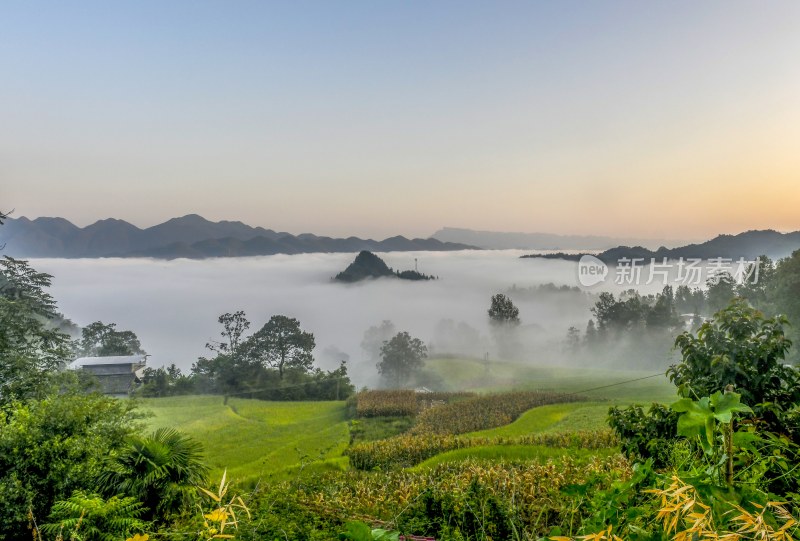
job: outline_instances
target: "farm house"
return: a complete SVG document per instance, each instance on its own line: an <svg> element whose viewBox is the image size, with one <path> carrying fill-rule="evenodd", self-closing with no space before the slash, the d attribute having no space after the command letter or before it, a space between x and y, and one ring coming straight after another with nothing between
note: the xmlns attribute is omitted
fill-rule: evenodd
<svg viewBox="0 0 800 541"><path fill-rule="evenodd" d="M84 370L92 374L97 378L102 393L114 396L126 396L132 391L140 380L141 373L146 365L146 355L133 355L131 356L85 357L76 359L69 364L68 368L74 370Z"/></svg>

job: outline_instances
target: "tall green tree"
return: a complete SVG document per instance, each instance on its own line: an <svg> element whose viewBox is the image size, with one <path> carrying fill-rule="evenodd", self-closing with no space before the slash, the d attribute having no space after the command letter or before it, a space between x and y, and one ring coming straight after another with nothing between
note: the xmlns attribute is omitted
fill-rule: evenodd
<svg viewBox="0 0 800 541"><path fill-rule="evenodd" d="M408 332L400 332L381 347L381 360L377 366L380 374L395 388L400 388L407 383L412 375L424 366L424 361L427 357L427 347L419 338L412 338Z"/></svg>
<svg viewBox="0 0 800 541"><path fill-rule="evenodd" d="M38 272L25 261L14 259L6 256L0 259L0 408L6 407L15 400L44 396L48 391L51 378L69 357L69 337L53 326L50 321L57 315L55 301L46 290L50 285L52 276Z"/></svg>
<svg viewBox="0 0 800 541"><path fill-rule="evenodd" d="M315 346L314 334L302 330L297 319L281 315L273 315L269 321L242 344L246 356L252 361L278 370L280 379L283 379L286 370L298 370L302 372L308 372L312 368L314 359L312 353Z"/></svg>

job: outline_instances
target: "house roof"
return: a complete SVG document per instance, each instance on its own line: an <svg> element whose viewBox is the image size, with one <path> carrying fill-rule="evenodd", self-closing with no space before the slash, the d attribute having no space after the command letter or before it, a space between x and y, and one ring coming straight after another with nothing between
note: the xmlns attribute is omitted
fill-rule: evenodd
<svg viewBox="0 0 800 541"><path fill-rule="evenodd" d="M69 369L77 369L86 366L111 365L138 364L144 364L146 361L146 355L134 355L132 356L118 356L96 357L84 357L78 358L71 362L68 366Z"/></svg>

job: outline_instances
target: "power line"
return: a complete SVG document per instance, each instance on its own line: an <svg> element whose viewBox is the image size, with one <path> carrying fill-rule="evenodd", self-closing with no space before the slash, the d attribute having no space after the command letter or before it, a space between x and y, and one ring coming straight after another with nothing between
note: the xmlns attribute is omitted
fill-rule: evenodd
<svg viewBox="0 0 800 541"><path fill-rule="evenodd" d="M580 391L565 394L565 396L571 396L590 392L635 382L653 378L655 377L664 376L664 373L660 372L659 373L620 382L596 387Z"/></svg>

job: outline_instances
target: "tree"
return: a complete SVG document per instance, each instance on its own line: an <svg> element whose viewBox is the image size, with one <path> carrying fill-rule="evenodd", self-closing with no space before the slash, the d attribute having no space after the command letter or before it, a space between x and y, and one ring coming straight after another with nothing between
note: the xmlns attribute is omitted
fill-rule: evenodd
<svg viewBox="0 0 800 541"><path fill-rule="evenodd" d="M234 353L238 351L239 347L243 340L244 332L250 327L250 323L246 318L245 311L237 311L232 314L226 313L219 316L218 322L223 325L223 330L220 334L224 340L223 342L212 341L206 344L206 348L219 353Z"/></svg>
<svg viewBox="0 0 800 541"><path fill-rule="evenodd" d="M406 383L413 373L419 370L424 365L424 361L427 357L427 348L423 342L417 338L412 338L408 332L400 332L381 347L381 360L377 365L380 374L393 384L394 388L399 388Z"/></svg>
<svg viewBox="0 0 800 541"><path fill-rule="evenodd" d="M728 304L736 295L736 284L732 276L726 272L722 272L707 279L707 291L708 307L711 312L714 313L725 308Z"/></svg>
<svg viewBox="0 0 800 541"><path fill-rule="evenodd" d="M520 324L519 311L510 298L503 294L497 294L491 297L491 303L488 313L491 328L491 332L497 345L499 356L506 358L513 358L521 349L517 334L517 328Z"/></svg>
<svg viewBox="0 0 800 541"><path fill-rule="evenodd" d="M705 292L701 289L697 287L691 288L687 285L679 285L675 291L675 306L677 311L681 314L689 313L694 314L699 314L704 312L706 305L706 299Z"/></svg>
<svg viewBox="0 0 800 541"><path fill-rule="evenodd" d="M510 298L503 294L497 294L491 297L491 305L488 311L490 322L494 325L499 325L516 326L520 324L519 314L519 310L513 303Z"/></svg>
<svg viewBox="0 0 800 541"><path fill-rule="evenodd" d="M365 331L361 343L361 347L365 352L369 360L376 361L380 359L380 351L383 344L394 336L396 332L394 324L388 320L383 320L379 326L371 326Z"/></svg>
<svg viewBox="0 0 800 541"><path fill-rule="evenodd" d="M143 370L142 385L136 392L137 396L150 397L160 397L177 395L190 394L194 392L194 381L188 376L183 375L180 369L174 363L166 367L160 367L156 369L147 367Z"/></svg>
<svg viewBox="0 0 800 541"><path fill-rule="evenodd" d="M260 329L242 344L246 356L252 361L260 364L278 369L280 380L287 369L294 369L306 372L310 370L313 364L313 356L312 352L315 346L314 334L302 330L297 319L281 315L275 315Z"/></svg>
<svg viewBox="0 0 800 541"><path fill-rule="evenodd" d="M594 320L590 319L587 324L586 330L585 332L584 341L586 345L594 345L597 341L597 331Z"/></svg>
<svg viewBox="0 0 800 541"><path fill-rule="evenodd" d="M791 256L778 261L774 273L766 288L765 294L770 307L777 313L784 314L788 319L791 325L787 334L796 342L800 341L800 250L796 250ZM792 352L790 358L797 364L800 360L800 349L796 348Z"/></svg>
<svg viewBox="0 0 800 541"><path fill-rule="evenodd" d="M115 323L106 324L101 321L96 321L83 328L81 332L81 338L78 349L81 355L102 357L113 356L127 356L145 353L136 334L131 331L117 331Z"/></svg>
<svg viewBox="0 0 800 541"><path fill-rule="evenodd" d="M118 454L106 462L106 466L99 477L99 484L107 495L123 494L138 499L148 510L144 517L150 520L158 519L164 522L192 502L197 486L205 484L208 470L202 461L202 445L194 439L171 428L162 428L145 437L131 437L129 445Z"/></svg>
<svg viewBox="0 0 800 541"><path fill-rule="evenodd" d="M648 329L655 329L666 330L678 328L682 325L682 321L678 317L675 308L675 302L672 286L665 286L661 294L656 297L655 303L647 312L645 318L646 324Z"/></svg>
<svg viewBox="0 0 800 541"><path fill-rule="evenodd" d="M567 331L565 343L565 347L568 352L574 354L579 350L581 342L580 333L579 329L574 326L570 326Z"/></svg>
<svg viewBox="0 0 800 541"><path fill-rule="evenodd" d="M4 408L15 400L43 396L48 390L51 377L59 369L69 356L69 337L50 324L50 320L57 316L55 300L44 290L50 286L52 276L35 271L26 261L5 257L0 260L0 408Z"/></svg>
<svg viewBox="0 0 800 541"><path fill-rule="evenodd" d="M682 362L669 368L668 374L682 397L695 398L710 396L731 386L732 390L741 394L743 403L750 406L771 432L783 433L789 424L783 422L785 412L800 404L800 373L797 368L784 364L784 358L791 345L784 333L784 325L788 322L784 316L767 318L759 311L748 305L744 299L736 298L726 308L715 314L714 318L702 324L696 335L684 331L674 342L682 354Z"/></svg>
<svg viewBox="0 0 800 541"><path fill-rule="evenodd" d="M747 266L744 274L741 278L741 283L735 287L735 292L737 296L747 299L749 303L758 309L765 311L772 307L768 296L768 292L771 288L776 278L776 267L772 260L766 255L762 255L753 263Z"/></svg>

